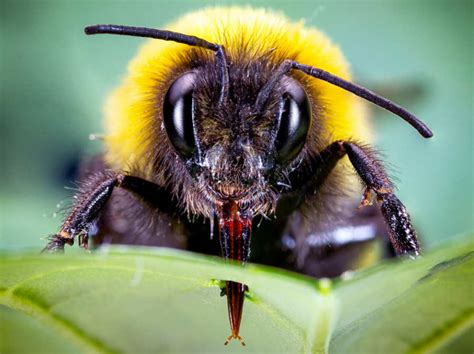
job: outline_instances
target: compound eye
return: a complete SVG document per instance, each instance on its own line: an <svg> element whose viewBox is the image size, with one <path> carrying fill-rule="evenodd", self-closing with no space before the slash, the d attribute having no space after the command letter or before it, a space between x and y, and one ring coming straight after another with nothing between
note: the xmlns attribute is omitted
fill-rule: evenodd
<svg viewBox="0 0 474 354"><path fill-rule="evenodd" d="M276 162L281 165L285 165L292 161L298 154L304 146L311 122L311 108L309 100L303 88L295 80L291 79L287 84L287 92L282 96L278 120L279 122L277 136L275 141L276 157Z"/></svg>
<svg viewBox="0 0 474 354"><path fill-rule="evenodd" d="M165 97L163 110L164 118L164 125L170 141L178 153L185 158L189 158L193 156L196 148L196 144L194 130L194 100L193 95L194 85L196 77L196 73L185 73L176 79L169 89Z"/></svg>

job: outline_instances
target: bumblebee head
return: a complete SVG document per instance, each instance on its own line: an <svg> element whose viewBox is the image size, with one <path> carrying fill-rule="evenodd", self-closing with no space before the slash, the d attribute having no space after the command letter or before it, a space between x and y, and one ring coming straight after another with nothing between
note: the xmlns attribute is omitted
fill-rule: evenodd
<svg viewBox="0 0 474 354"><path fill-rule="evenodd" d="M311 106L307 95L302 85L296 80L288 76L283 77L274 86L263 102L259 95L271 79L274 67L266 61L249 61L228 65L228 87L222 90L222 82L219 78L220 71L218 65L211 61L196 69L180 75L170 86L165 96L163 110L164 125L169 140L184 163L189 173L210 197L219 201L231 199L244 201L264 196L271 188L276 189L276 182L285 170L296 163L305 143L311 122Z"/></svg>

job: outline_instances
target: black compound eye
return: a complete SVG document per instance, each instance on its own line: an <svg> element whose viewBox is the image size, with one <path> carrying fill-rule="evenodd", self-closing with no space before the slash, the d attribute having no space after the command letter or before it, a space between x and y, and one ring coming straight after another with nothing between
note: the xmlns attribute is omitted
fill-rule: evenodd
<svg viewBox="0 0 474 354"><path fill-rule="evenodd" d="M287 92L282 96L278 120L278 130L275 142L276 156L276 162L282 165L288 164L295 158L304 146L311 122L311 108L309 100L303 88L296 81L292 80L287 83Z"/></svg>
<svg viewBox="0 0 474 354"><path fill-rule="evenodd" d="M165 97L163 110L164 118L164 125L168 136L173 146L180 155L186 158L192 157L196 149L195 133L194 128L194 103L193 92L196 75L193 73L187 73L180 76L170 87Z"/></svg>

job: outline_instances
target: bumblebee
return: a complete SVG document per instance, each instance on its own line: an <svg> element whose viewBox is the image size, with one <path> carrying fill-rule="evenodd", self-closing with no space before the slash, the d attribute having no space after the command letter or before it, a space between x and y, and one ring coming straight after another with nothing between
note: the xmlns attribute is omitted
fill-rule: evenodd
<svg viewBox="0 0 474 354"><path fill-rule="evenodd" d="M430 129L407 110L370 90L352 83L348 64L339 49L321 32L287 20L284 16L265 10L245 8L211 8L186 15L166 30L114 25L95 25L84 28L87 35L112 34L151 38L131 62L125 80L111 95L106 106L106 129L104 153L84 164L80 177L81 185L73 207L56 234L51 237L45 250L60 251L77 237L81 246L115 243L173 247L223 256L244 263L250 260L291 269L314 276L335 276L352 267L358 258L359 246L381 233L377 225L384 224L389 243L396 254L416 256L420 253L417 237L406 208L394 193L394 187L374 149L370 147L371 131L363 99L394 113L411 125L426 139L432 136ZM227 296L231 334L228 340L238 338L246 285L227 280L224 292ZM365 188L360 206L368 206L376 199L380 207L367 207L368 213L355 208L360 194L360 181ZM214 228L218 231L218 240L213 238Z"/></svg>

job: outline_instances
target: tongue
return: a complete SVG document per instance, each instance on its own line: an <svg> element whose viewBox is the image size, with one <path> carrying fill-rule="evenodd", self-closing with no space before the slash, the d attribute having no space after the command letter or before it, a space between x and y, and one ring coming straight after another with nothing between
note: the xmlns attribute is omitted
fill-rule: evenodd
<svg viewBox="0 0 474 354"><path fill-rule="evenodd" d="M219 234L222 253L224 258L236 260L245 263L248 259L250 251L250 245L252 222L251 216L247 212L240 210L235 201L229 201L222 205L219 215ZM243 339L239 336L239 332L243 308L244 297L247 286L240 283L230 281L226 281L226 289L229 319L231 330L231 334L227 339L226 344L233 339L237 339L244 345Z"/></svg>

